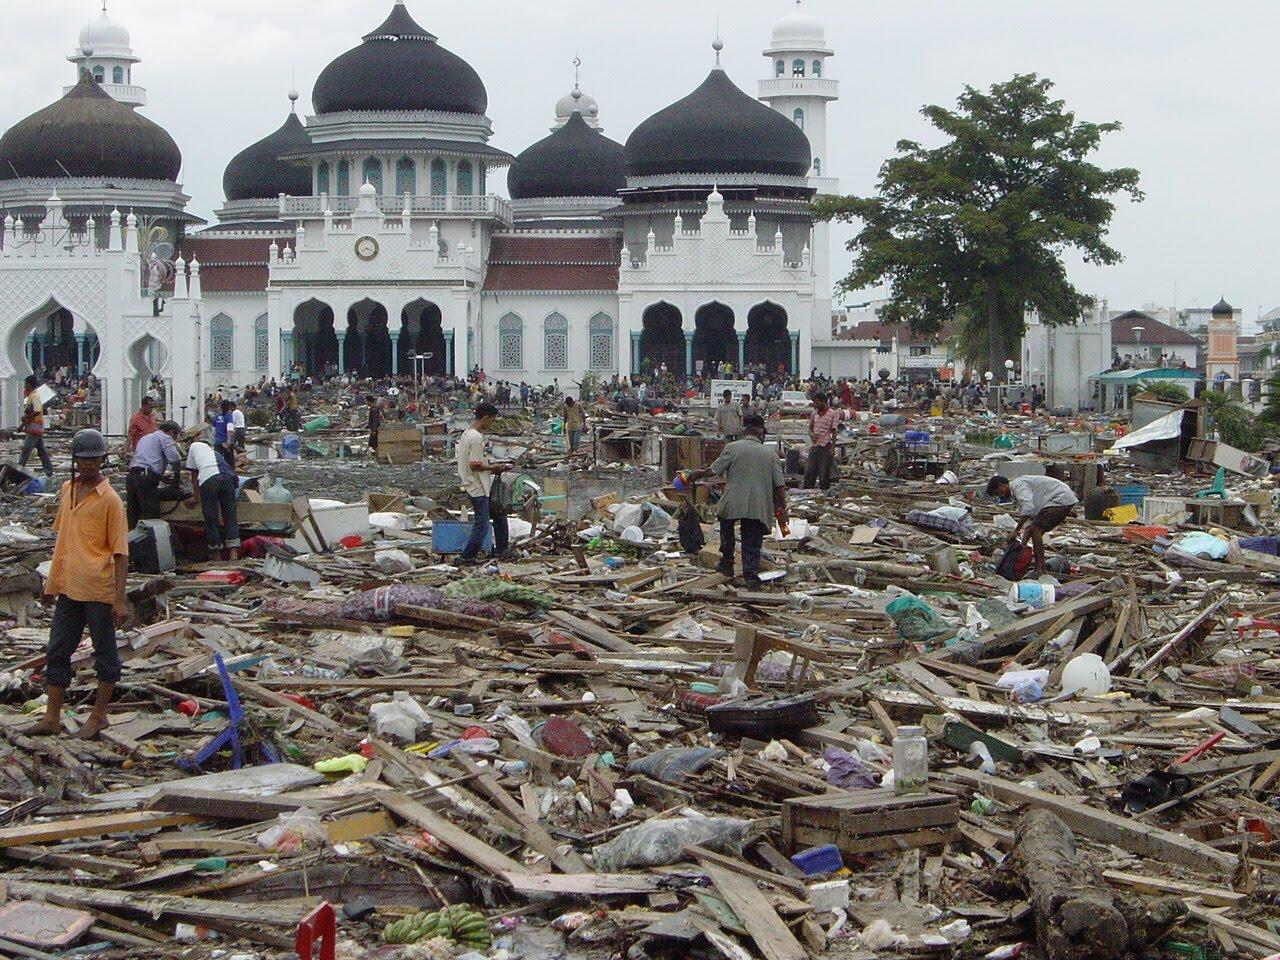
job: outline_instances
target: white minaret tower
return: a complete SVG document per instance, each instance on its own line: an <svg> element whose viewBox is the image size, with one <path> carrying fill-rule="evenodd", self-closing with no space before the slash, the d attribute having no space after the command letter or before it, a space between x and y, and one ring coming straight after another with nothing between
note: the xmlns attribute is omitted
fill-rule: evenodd
<svg viewBox="0 0 1280 960"><path fill-rule="evenodd" d="M803 128L811 144L813 159L810 182L819 195L838 195L839 187L828 152L827 104L839 98L839 83L829 75L828 60L835 52L826 46L824 25L804 10L801 0L796 0L794 8L773 26L771 46L763 52L770 62L769 78L759 82L759 98ZM822 222L813 227L812 262L816 284L814 338L820 340L830 339L832 277L830 267L830 227Z"/></svg>
<svg viewBox="0 0 1280 960"><path fill-rule="evenodd" d="M133 85L131 69L140 60L132 52L129 30L109 17L107 10L107 0L102 0L101 14L80 31L78 49L67 58L77 68L73 83L78 82L81 70L87 70L98 80L104 91L120 102L134 106L145 106L146 94L144 87ZM71 90L69 85L63 92Z"/></svg>

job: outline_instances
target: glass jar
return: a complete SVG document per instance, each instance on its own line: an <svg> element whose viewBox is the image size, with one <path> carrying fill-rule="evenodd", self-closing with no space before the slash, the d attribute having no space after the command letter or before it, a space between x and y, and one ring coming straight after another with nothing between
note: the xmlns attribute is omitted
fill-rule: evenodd
<svg viewBox="0 0 1280 960"><path fill-rule="evenodd" d="M894 790L897 794L926 792L928 785L928 746L922 726L898 726L893 743Z"/></svg>

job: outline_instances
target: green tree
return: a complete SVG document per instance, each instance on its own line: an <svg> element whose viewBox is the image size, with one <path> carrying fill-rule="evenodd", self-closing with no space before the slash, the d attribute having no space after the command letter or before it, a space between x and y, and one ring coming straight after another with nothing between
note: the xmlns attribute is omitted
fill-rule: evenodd
<svg viewBox="0 0 1280 960"><path fill-rule="evenodd" d="M956 110L927 105L921 112L947 140L933 149L905 139L881 169L876 197L823 197L814 204L818 219L861 223L861 230L847 247L855 256L851 272L838 285L846 293L889 282L893 293L882 315L886 322L907 322L917 333L936 333L949 321L958 324L962 354L995 369L1013 354L1024 330L1026 309L1033 306L1047 324L1073 323L1093 301L1068 282L1062 256L1074 249L1089 263L1110 265L1123 259L1105 240L1118 193L1142 200L1137 169L1104 169L1089 161L1105 134L1121 129L1119 123L1079 123L1061 100L1050 99L1051 81L1029 73L992 86L986 93L966 86Z"/></svg>
<svg viewBox="0 0 1280 960"><path fill-rule="evenodd" d="M1270 376L1265 383L1263 393L1263 408L1259 415L1259 419L1269 424L1280 425L1280 365L1272 370Z"/></svg>

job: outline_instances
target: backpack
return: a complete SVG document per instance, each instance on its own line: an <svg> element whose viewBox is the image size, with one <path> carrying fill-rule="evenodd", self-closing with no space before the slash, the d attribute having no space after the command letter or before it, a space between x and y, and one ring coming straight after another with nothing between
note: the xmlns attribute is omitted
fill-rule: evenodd
<svg viewBox="0 0 1280 960"><path fill-rule="evenodd" d="M1013 542L1008 548L996 566L996 573L1005 579L1015 583L1024 579L1034 562L1034 552L1031 546Z"/></svg>

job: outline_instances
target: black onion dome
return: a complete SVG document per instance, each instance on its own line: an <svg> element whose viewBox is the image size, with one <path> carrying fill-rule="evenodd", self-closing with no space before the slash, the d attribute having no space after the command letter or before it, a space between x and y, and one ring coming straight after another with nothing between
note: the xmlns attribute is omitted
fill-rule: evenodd
<svg viewBox="0 0 1280 960"><path fill-rule="evenodd" d="M0 140L0 180L31 178L104 177L176 181L183 161L177 144L164 129L108 95L87 72L82 72L79 82L59 100L18 122Z"/></svg>
<svg viewBox="0 0 1280 960"><path fill-rule="evenodd" d="M483 115L488 108L487 93L479 76L469 64L437 43L437 38L415 22L402 2L398 2L384 23L365 37L361 45L339 56L322 71L313 89L313 104L318 114L326 114L347 111L437 111Z"/></svg>
<svg viewBox="0 0 1280 960"><path fill-rule="evenodd" d="M311 142L299 117L291 112L284 124L273 133L243 150L233 158L226 168L223 179L224 191L227 201L276 198L282 193L294 196L306 196L311 194L312 181L309 169L299 164L282 161L281 156L296 154L309 147Z"/></svg>
<svg viewBox="0 0 1280 960"><path fill-rule="evenodd" d="M629 137L625 150L627 175L637 177L695 173L749 173L801 177L807 176L811 165L811 146L803 131L786 117L740 90L718 66L693 93L646 119Z"/></svg>
<svg viewBox="0 0 1280 960"><path fill-rule="evenodd" d="M1218 316L1223 315L1234 315L1234 309L1230 304L1225 301L1225 298L1221 298L1219 302L1212 308L1212 315Z"/></svg>
<svg viewBox="0 0 1280 960"><path fill-rule="evenodd" d="M608 138L588 125L580 112L575 111L564 125L547 137L534 144L517 156L508 174L508 186L512 199L563 197L612 197L626 185L622 145Z"/></svg>

